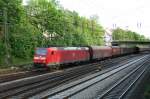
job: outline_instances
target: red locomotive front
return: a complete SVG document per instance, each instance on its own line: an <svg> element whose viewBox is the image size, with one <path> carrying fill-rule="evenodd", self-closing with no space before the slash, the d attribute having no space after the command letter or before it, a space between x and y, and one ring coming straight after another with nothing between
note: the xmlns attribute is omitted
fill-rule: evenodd
<svg viewBox="0 0 150 99"><path fill-rule="evenodd" d="M42 65L42 67L45 66L46 66L47 62L47 57L48 49L46 48L37 48L35 51L34 58L33 62L34 60L34 66L39 67L41 67Z"/></svg>

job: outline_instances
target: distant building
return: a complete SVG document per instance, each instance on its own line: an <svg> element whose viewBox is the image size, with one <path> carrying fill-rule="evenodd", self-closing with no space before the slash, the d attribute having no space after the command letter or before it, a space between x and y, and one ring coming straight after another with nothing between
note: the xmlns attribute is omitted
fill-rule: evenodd
<svg viewBox="0 0 150 99"><path fill-rule="evenodd" d="M109 28L106 28L105 31L104 39L105 41L105 45L107 46L111 46L112 38L112 32L113 30Z"/></svg>

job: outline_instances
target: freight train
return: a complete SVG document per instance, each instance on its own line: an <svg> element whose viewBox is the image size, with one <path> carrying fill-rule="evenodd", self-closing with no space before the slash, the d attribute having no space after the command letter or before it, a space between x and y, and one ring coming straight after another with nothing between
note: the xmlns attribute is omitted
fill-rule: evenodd
<svg viewBox="0 0 150 99"><path fill-rule="evenodd" d="M112 47L104 46L88 46L84 47L56 47L40 48L36 48L33 61L34 61L34 67L38 67L38 68L42 67L47 68L55 67L59 68L60 65L68 64L73 63L87 62L89 61L100 60L108 58L110 58L114 57L128 54L137 53L140 51L150 50L148 49L150 48L145 49L136 47L128 47L111 46Z"/></svg>

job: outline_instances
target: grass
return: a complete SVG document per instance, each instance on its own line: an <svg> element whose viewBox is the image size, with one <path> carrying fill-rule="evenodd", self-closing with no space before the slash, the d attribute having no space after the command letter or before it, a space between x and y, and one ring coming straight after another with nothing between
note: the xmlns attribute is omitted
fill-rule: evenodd
<svg viewBox="0 0 150 99"><path fill-rule="evenodd" d="M32 58L30 58L26 59L13 57L11 60L9 65L6 65L5 62L4 58L0 58L0 75L11 73L20 72L18 71L23 71L31 69L32 66L31 65L29 66L20 66L24 64L32 63Z"/></svg>
<svg viewBox="0 0 150 99"><path fill-rule="evenodd" d="M23 67L17 67L20 65L25 64L32 63L32 58L24 59L25 58L20 58L12 57L9 63L9 65L5 63L5 62L4 58L1 58L0 65L0 69L8 69L14 67L21 68Z"/></svg>

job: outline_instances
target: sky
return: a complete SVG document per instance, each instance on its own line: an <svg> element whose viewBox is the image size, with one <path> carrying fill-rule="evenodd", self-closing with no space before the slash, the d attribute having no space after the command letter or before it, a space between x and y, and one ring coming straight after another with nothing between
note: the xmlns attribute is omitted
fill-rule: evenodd
<svg viewBox="0 0 150 99"><path fill-rule="evenodd" d="M93 15L98 15L100 24L106 28L113 28L113 24L116 24L116 27L119 27L124 29L128 29L133 31L138 32L146 36L146 37L150 37L150 16L149 12L150 6L149 7L150 1L148 0L59 0L60 4L65 8L69 9L73 11L74 10L78 12L81 16L84 16L89 17Z"/></svg>
<svg viewBox="0 0 150 99"><path fill-rule="evenodd" d="M150 17L149 11L150 9L150 5L149 7L150 1L148 0L58 0L59 2L63 7L72 11L75 11L79 13L79 15L84 16L88 18L93 15L98 15L99 17L99 23L105 28L114 28L112 24L116 24L116 27L119 27L124 29L128 29L133 31L138 32L150 38Z"/></svg>

